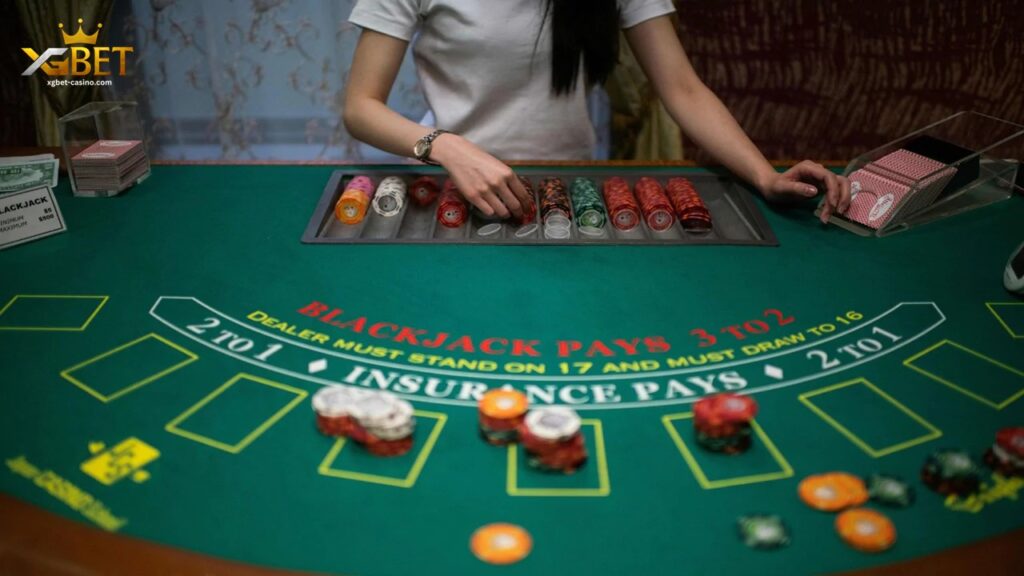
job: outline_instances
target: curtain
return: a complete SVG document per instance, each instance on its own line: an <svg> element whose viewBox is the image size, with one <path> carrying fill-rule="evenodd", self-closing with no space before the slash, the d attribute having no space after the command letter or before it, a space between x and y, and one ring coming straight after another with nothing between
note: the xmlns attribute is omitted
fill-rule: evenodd
<svg viewBox="0 0 1024 576"><path fill-rule="evenodd" d="M63 23L65 32L73 33L78 30L78 19L82 17L84 29L88 32L95 29L97 23L105 23L109 18L113 0L16 0L18 13L31 43L40 53L47 48L64 46L62 31L57 24ZM47 87L44 82L48 77L38 71L31 79L30 87L38 144L42 146L60 146L60 138L56 119L90 102L101 99L101 86L63 86ZM99 34L98 45L109 45L107 28L102 28Z"/></svg>

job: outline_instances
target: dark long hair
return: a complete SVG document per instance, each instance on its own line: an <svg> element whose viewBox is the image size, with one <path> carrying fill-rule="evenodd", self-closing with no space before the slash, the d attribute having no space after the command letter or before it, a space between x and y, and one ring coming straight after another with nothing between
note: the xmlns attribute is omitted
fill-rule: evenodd
<svg viewBox="0 0 1024 576"><path fill-rule="evenodd" d="M581 63L583 67L586 86L604 82L617 64L619 41L619 12L617 0L546 0L544 22L550 14L553 47L552 54L552 92L557 95L568 94L575 90Z"/></svg>

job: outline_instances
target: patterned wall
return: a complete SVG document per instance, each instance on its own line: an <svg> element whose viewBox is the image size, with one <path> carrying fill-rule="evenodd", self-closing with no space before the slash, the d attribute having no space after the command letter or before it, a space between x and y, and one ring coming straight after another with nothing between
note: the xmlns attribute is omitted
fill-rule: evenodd
<svg viewBox="0 0 1024 576"><path fill-rule="evenodd" d="M960 110L974 110L1024 124L1024 3L1019 0L849 0L825 2L818 0L679 0L680 36L701 77L719 95L770 159L811 158L845 160ZM686 145L687 157L701 159L700 153ZM1016 158L1024 158L1024 150L1016 150Z"/></svg>

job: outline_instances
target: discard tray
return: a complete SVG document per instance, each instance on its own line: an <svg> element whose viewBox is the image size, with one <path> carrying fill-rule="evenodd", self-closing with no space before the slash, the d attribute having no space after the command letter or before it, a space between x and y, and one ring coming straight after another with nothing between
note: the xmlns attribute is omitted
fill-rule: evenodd
<svg viewBox="0 0 1024 576"><path fill-rule="evenodd" d="M347 183L355 176L367 175L377 184L388 175L402 178L409 187L418 176L432 175L441 186L448 177L442 170L416 166L390 165L376 165L334 171L326 186L302 239L304 243L352 244L358 243L397 244L417 243L531 245L584 245L607 244L674 245L727 245L778 246L777 239L749 192L732 179L714 174L658 171L654 174L612 168L545 167L515 168L516 174L530 179L536 194L542 178L560 177L568 189L574 177L592 178L600 187L607 178L622 176L632 187L641 176L652 176L664 186L670 177L683 176L691 181L710 211L713 222L712 231L701 234L688 233L677 221L669 230L655 232L642 223L629 231L620 231L607 222L599 235L584 235L572 222L569 239L545 238L542 225L529 234L517 234L519 227L510 222L503 223L499 233L484 237L478 234L480 228L492 223L472 209L470 218L460 228L449 228L437 223L437 203L422 208L408 200L399 214L389 217L381 216L370 207L362 221L352 225L342 223L334 216L334 208Z"/></svg>

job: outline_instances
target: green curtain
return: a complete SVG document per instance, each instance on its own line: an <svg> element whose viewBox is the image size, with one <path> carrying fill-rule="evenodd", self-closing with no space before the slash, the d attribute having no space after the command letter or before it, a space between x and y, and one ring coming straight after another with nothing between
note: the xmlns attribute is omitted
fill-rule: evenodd
<svg viewBox="0 0 1024 576"><path fill-rule="evenodd" d="M645 74L629 48L625 37L620 37L620 47L619 62L604 86L611 100L612 124L612 143L611 158L616 159L659 160L683 160L681 131L659 100Z"/></svg>
<svg viewBox="0 0 1024 576"><path fill-rule="evenodd" d="M77 18L82 18L84 27L87 32L93 31L98 23L107 23L114 0L16 0L19 16L33 47L40 53L46 48L65 46L58 23L63 23L66 31L73 34L78 28ZM102 91L99 86L67 86L47 87L44 82L48 77L38 71L32 78L30 95L32 100L38 145L43 146L60 146L60 140L57 118L86 104L100 99ZM98 44L106 45L107 29L100 29Z"/></svg>

